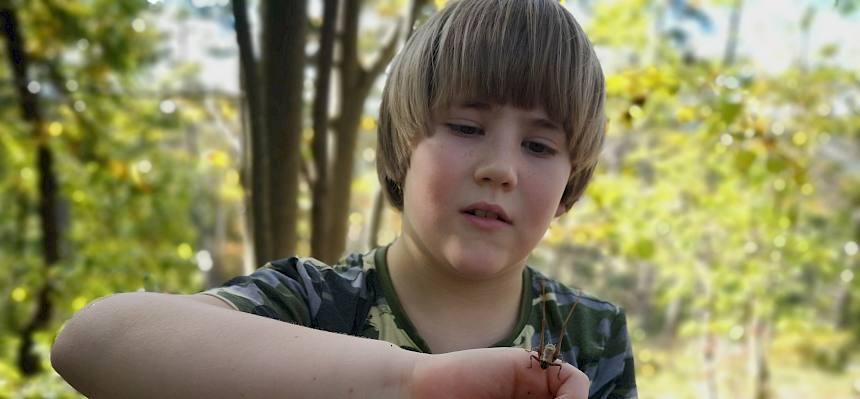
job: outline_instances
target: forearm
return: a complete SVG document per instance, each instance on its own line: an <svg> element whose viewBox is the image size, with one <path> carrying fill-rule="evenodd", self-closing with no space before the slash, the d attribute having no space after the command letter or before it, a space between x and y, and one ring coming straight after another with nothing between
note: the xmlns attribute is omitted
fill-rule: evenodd
<svg viewBox="0 0 860 399"><path fill-rule="evenodd" d="M402 383L409 374L418 355L382 341L376 341L320 331L196 302L180 296L149 293L133 293L116 295L94 303L80 312L68 323L52 348L52 361L56 370L74 387L89 397L178 397L297 397L399 397Z"/></svg>

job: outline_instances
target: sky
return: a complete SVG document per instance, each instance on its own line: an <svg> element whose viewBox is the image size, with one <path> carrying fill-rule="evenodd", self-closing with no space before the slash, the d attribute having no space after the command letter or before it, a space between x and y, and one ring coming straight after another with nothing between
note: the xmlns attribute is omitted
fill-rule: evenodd
<svg viewBox="0 0 860 399"><path fill-rule="evenodd" d="M797 60L803 50L802 35L798 27L808 4L815 4L817 11L809 36L808 54L814 60L819 49L826 44L837 44L839 48L835 61L860 70L860 10L849 16L843 16L837 13L831 0L745 0L740 32L739 56L750 57L756 69L771 73L779 73ZM200 78L205 87L238 93L238 65L235 36L231 28L222 23L192 18L181 24L177 24L169 17L155 22L158 29L169 32L170 36L169 47L175 60L197 62L202 66ZM707 32L691 22L688 27L698 57L722 58L729 24L729 8L708 8L706 12L711 18L714 27ZM215 57L210 54L209 48L229 49L232 55ZM205 5L226 3L226 0L195 0L196 4ZM587 27L588 15L577 15L581 23ZM162 64L156 74L167 73L170 67ZM311 12L319 12L315 1L311 1ZM167 0L165 4L170 11L171 1ZM148 0L153 3L162 0Z"/></svg>

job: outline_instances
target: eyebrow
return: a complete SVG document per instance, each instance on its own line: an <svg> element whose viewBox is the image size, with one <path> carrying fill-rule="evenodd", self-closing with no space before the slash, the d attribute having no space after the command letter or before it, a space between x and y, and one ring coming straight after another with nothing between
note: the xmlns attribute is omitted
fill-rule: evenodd
<svg viewBox="0 0 860 399"><path fill-rule="evenodd" d="M562 127L557 123L549 119L541 117L537 117L533 118L527 118L526 122L527 126L537 128L563 131ZM460 107L474 109L481 111L487 111L491 109L491 105L485 102L477 101L466 101L455 105Z"/></svg>

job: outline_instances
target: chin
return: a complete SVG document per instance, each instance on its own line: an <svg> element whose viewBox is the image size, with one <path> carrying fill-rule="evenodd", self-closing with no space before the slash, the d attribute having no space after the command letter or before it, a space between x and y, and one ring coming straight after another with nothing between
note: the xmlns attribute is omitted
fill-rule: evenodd
<svg viewBox="0 0 860 399"><path fill-rule="evenodd" d="M476 249L461 248L461 250L446 257L453 271L466 280L485 280L494 278L505 272L510 271L511 263L508 259L504 259L496 250L492 251L483 251Z"/></svg>

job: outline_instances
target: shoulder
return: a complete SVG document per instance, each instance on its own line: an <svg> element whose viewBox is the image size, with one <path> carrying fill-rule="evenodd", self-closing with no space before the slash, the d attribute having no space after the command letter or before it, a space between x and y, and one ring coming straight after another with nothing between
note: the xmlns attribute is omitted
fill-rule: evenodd
<svg viewBox="0 0 860 399"><path fill-rule="evenodd" d="M375 249L365 253L351 254L332 266L317 259L308 257L292 257L269 262L249 275L233 278L220 287L205 291L231 303L239 310L325 330L350 333L356 326L355 316L365 312L376 295L373 258Z"/></svg>
<svg viewBox="0 0 860 399"><path fill-rule="evenodd" d="M545 290L546 301L551 302L555 302L557 306L572 306L576 303L577 309L600 313L604 315L623 315L624 311L621 307L611 302L586 293L582 290L570 287L558 281L551 278L532 268L530 268L532 290L535 298L541 298L541 290ZM537 300L534 304L538 304Z"/></svg>
<svg viewBox="0 0 860 399"><path fill-rule="evenodd" d="M535 293L532 312L546 312L549 325L556 327L556 323L570 315L570 322L564 329L566 339L563 345L563 357L586 373L591 381L591 393L589 397L636 397L636 388L633 355L627 325L626 315L623 308L610 302L582 292L550 278L532 269L532 289ZM540 295L543 287L544 295Z"/></svg>
<svg viewBox="0 0 860 399"><path fill-rule="evenodd" d="M548 327L564 329L572 344L577 346L577 357L594 361L604 357L616 355L619 351L624 352L628 339L625 311L617 305L561 283L532 269L532 288L533 292L532 313L538 315L546 313Z"/></svg>
<svg viewBox="0 0 860 399"><path fill-rule="evenodd" d="M287 281L303 282L302 287L295 287L303 290L315 285L327 285L331 284L335 287L349 290L349 287L360 288L355 282L362 280L375 269L374 255L376 248L365 253L352 253L331 265L311 257L293 257L272 261L267 263L248 276L237 277L238 280L253 278L268 280L275 284L291 284Z"/></svg>

